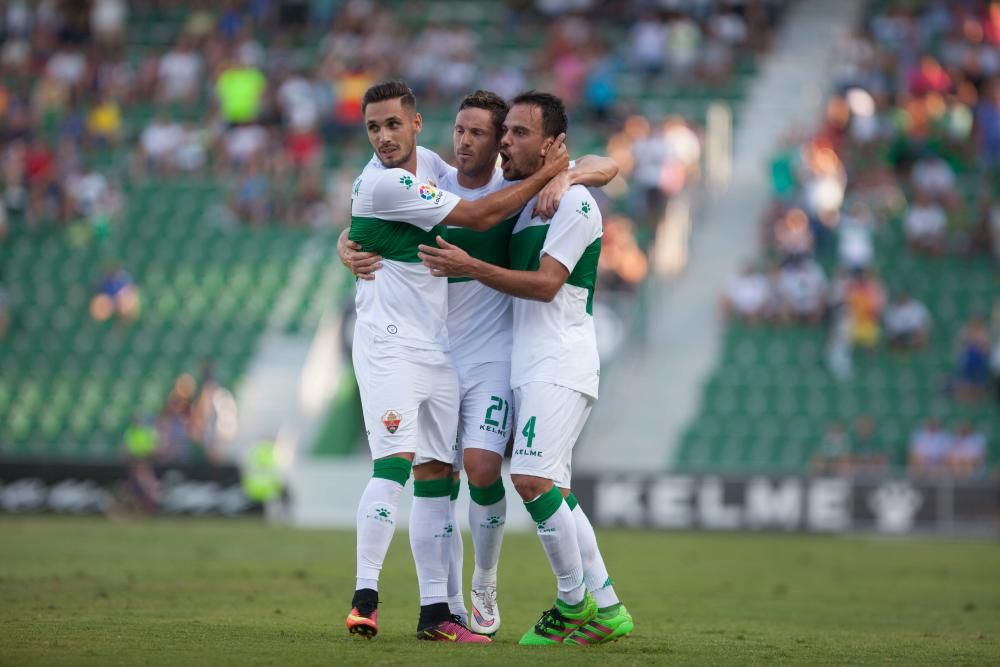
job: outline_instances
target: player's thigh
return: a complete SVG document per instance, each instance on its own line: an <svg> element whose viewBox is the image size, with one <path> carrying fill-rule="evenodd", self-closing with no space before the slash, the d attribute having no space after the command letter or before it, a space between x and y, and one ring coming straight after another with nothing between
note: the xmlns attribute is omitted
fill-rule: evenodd
<svg viewBox="0 0 1000 667"><path fill-rule="evenodd" d="M593 400L581 393L561 386L538 382L530 382L514 390L515 408L517 419L510 470L511 474L529 475L552 480L559 487L567 488L571 487L572 461L572 451L591 411Z"/></svg>
<svg viewBox="0 0 1000 667"><path fill-rule="evenodd" d="M456 455L456 438L459 409L459 393L458 378L453 366L446 359L441 361L428 361L421 364L422 370L420 393L421 401L418 420L419 438L414 461L415 465L432 461L454 463Z"/></svg>
<svg viewBox="0 0 1000 667"><path fill-rule="evenodd" d="M461 404L458 431L458 440L463 450L476 449L491 451L502 458L514 424L513 396L510 387L510 364L506 362L491 362L460 369Z"/></svg>
<svg viewBox="0 0 1000 667"><path fill-rule="evenodd" d="M370 450L374 459L405 452L416 453L418 442L418 418L421 401L419 389L424 382L420 368L415 366L405 355L389 354L382 348L378 348L365 338L356 336L352 356L362 404L363 417Z"/></svg>

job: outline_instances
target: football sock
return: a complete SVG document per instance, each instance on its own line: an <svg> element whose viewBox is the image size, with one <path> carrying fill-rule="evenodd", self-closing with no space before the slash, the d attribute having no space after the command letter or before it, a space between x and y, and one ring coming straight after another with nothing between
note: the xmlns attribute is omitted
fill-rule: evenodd
<svg viewBox="0 0 1000 667"><path fill-rule="evenodd" d="M451 493L452 481L450 477L414 482L414 496L410 521L410 542L417 573L421 605L425 606L448 602L448 576L454 530L454 525L450 519Z"/></svg>
<svg viewBox="0 0 1000 667"><path fill-rule="evenodd" d="M487 487L479 487L469 484L471 500L469 508L469 524L475 551L475 567L472 580L472 588L476 589L487 585L496 586L496 571L503 537L506 515L506 498L502 480L498 478L495 483Z"/></svg>
<svg viewBox="0 0 1000 667"><path fill-rule="evenodd" d="M557 579L558 599L568 605L577 605L584 599L585 591L581 553L577 540L575 519L568 505L564 501L560 491L556 486L531 501L525 502L525 506L537 526L537 532L554 573Z"/></svg>
<svg viewBox="0 0 1000 667"><path fill-rule="evenodd" d="M378 590L378 581L385 557L394 532L398 500L410 473L411 462L399 457L390 457L374 461L373 477L369 481L359 503L356 521L357 551L356 590L367 589Z"/></svg>
<svg viewBox="0 0 1000 667"><path fill-rule="evenodd" d="M451 613L461 616L467 620L468 612L464 604L463 585L463 574L464 546L459 524L456 518L455 509L460 484L459 480L454 480L452 489L449 512L449 519L454 528L451 540L451 548L449 564L448 585L448 602Z"/></svg>
<svg viewBox="0 0 1000 667"><path fill-rule="evenodd" d="M613 587L613 583L609 575L598 546L595 532L588 518L576 501L575 496L571 493L566 499L567 505L573 508L572 512L575 522L578 542L581 554L586 588L591 592L600 609L610 608L618 604L619 600Z"/></svg>

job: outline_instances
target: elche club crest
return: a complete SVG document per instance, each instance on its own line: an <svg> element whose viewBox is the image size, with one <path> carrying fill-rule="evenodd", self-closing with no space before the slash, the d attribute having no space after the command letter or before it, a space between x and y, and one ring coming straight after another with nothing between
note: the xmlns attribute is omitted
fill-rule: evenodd
<svg viewBox="0 0 1000 667"><path fill-rule="evenodd" d="M401 416L399 412L389 409L382 417L382 421L386 429L390 434L394 434L398 429L401 422Z"/></svg>

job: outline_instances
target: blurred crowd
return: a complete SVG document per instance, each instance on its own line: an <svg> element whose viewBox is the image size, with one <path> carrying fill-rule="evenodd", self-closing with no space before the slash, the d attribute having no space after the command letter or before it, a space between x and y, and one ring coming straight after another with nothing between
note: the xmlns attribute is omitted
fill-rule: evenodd
<svg viewBox="0 0 1000 667"><path fill-rule="evenodd" d="M928 418L914 430L904 448L895 443L885 441L879 434L877 421L870 414L863 414L856 419L852 428L848 429L840 422L830 423L822 442L813 455L811 464L813 473L843 475L884 475L894 467L897 461L901 461L910 476L920 478L976 479L986 473L988 448L986 436L968 420L957 420L953 428L947 428L941 419L936 417Z"/></svg>
<svg viewBox="0 0 1000 667"><path fill-rule="evenodd" d="M966 313L962 321L916 298L906 276L886 275L877 248L894 243L891 253L909 255L916 263L991 257L1000 277L1000 2L885 3L840 48L836 62L836 87L818 132L791 136L770 163L774 200L763 226L768 261L747 266L731 280L722 301L726 314L749 325L826 327L828 368L843 380L851 377L858 352L924 355L934 338L953 337L953 370L940 381L942 395L962 403L1000 402L1000 297L979 313ZM902 456L915 474L970 474L982 467L984 438L971 423L960 423L951 434L933 420L913 436L909 456ZM892 454L880 444L873 447L877 427L865 416L850 435L841 425L834 425L815 462L818 468L863 470L886 465Z"/></svg>

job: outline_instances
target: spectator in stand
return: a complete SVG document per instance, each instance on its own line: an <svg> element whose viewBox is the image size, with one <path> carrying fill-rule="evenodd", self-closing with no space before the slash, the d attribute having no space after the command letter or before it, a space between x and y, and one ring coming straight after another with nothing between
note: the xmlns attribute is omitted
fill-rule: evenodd
<svg viewBox="0 0 1000 667"><path fill-rule="evenodd" d="M840 220L838 228L838 258L841 265L849 270L864 270L870 268L874 259L874 242L872 237L874 224L874 217L866 206L859 202L854 202L849 207L846 213L842 214Z"/></svg>
<svg viewBox="0 0 1000 667"><path fill-rule="evenodd" d="M110 265L106 271L96 290L90 305L90 313L95 320L104 321L114 316L118 317L120 321L129 322L135 319L139 313L140 302L138 290L131 276L123 269L116 265Z"/></svg>
<svg viewBox="0 0 1000 667"><path fill-rule="evenodd" d="M1000 273L1000 201L992 203L989 209L987 221L989 241L989 245L996 270Z"/></svg>
<svg viewBox="0 0 1000 667"><path fill-rule="evenodd" d="M798 208L792 208L776 223L774 232L776 249L782 259L791 259L795 260L808 258L814 253L814 236L809 224L809 220L805 212Z"/></svg>
<svg viewBox="0 0 1000 667"><path fill-rule="evenodd" d="M820 475L834 474L839 475L847 471L850 454L850 439L842 423L837 420L828 426L822 442L812 458L811 465L813 473Z"/></svg>
<svg viewBox="0 0 1000 667"><path fill-rule="evenodd" d="M648 78L654 77L660 74L664 67L666 58L667 30L657 13L651 11L645 13L640 20L633 24L630 31L629 48L630 61Z"/></svg>
<svg viewBox="0 0 1000 667"><path fill-rule="evenodd" d="M54 153L46 143L36 136L32 136L29 141L23 154L23 172L27 183L28 199L27 217L29 222L57 218L62 208L62 190L56 175L56 162Z"/></svg>
<svg viewBox="0 0 1000 667"><path fill-rule="evenodd" d="M181 102L190 105L197 101L201 88L203 70L205 66L202 57L195 48L193 40L186 35L182 35L173 49L162 56L158 64L156 98L162 103Z"/></svg>
<svg viewBox="0 0 1000 667"><path fill-rule="evenodd" d="M994 173L1000 172L1000 77L997 77L989 87L988 94L981 98L975 112L975 124L980 160L984 167ZM994 4L994 8L998 6Z"/></svg>
<svg viewBox="0 0 1000 667"><path fill-rule="evenodd" d="M820 265L813 258L796 258L786 261L780 270L777 283L777 292L780 316L783 322L796 322L815 325L821 321L824 311L827 280Z"/></svg>
<svg viewBox="0 0 1000 667"><path fill-rule="evenodd" d="M848 458L848 469L855 474L881 474L885 472L888 466L888 458L885 445L878 434L875 421L871 415L863 414L856 419L854 429L850 439L850 452Z"/></svg>
<svg viewBox="0 0 1000 667"><path fill-rule="evenodd" d="M916 191L925 193L935 200L951 205L957 204L956 177L951 165L939 156L931 154L920 158L912 167L910 179L913 186Z"/></svg>
<svg viewBox="0 0 1000 667"><path fill-rule="evenodd" d="M844 301L851 324L852 344L872 350L878 343L881 333L881 319L886 297L884 287L876 275L869 271L857 270L852 273L845 286Z"/></svg>
<svg viewBox="0 0 1000 667"><path fill-rule="evenodd" d="M723 308L727 316L734 317L747 324L753 325L768 321L774 313L774 300L771 288L771 281L766 273L752 265L747 265L739 275L731 279L723 299Z"/></svg>
<svg viewBox="0 0 1000 667"><path fill-rule="evenodd" d="M951 388L956 398L963 401L976 401L985 397L989 380L989 362L991 350L991 341L985 320L979 316L972 316L963 328L960 334L958 344L959 349L957 367L952 382Z"/></svg>
<svg viewBox="0 0 1000 667"><path fill-rule="evenodd" d="M169 174L173 171L175 164L175 154L184 139L184 131L181 125L168 119L164 111L159 111L141 133L139 142L140 148L140 158L138 165L142 171L151 170L157 174Z"/></svg>
<svg viewBox="0 0 1000 667"><path fill-rule="evenodd" d="M920 98L932 92L943 94L948 93L952 87L952 79L937 60L932 55L925 55L920 58L918 65L909 73L908 80L909 93L916 98Z"/></svg>
<svg viewBox="0 0 1000 667"><path fill-rule="evenodd" d="M962 421L955 432L951 445L945 456L945 465L952 476L960 479L973 477L982 472L986 457L986 438L982 433L975 430L970 422Z"/></svg>
<svg viewBox="0 0 1000 667"><path fill-rule="evenodd" d="M598 280L602 287L610 291L625 292L632 291L646 277L648 270L648 262L645 255L638 246L634 235L632 222L627 218L617 215L612 215L605 220L602 241L602 250L598 265Z"/></svg>
<svg viewBox="0 0 1000 667"><path fill-rule="evenodd" d="M690 78L694 72L695 65L697 64L702 41L702 31L698 24L689 17L682 14L677 14L667 23L667 59L672 75L682 80Z"/></svg>
<svg viewBox="0 0 1000 667"><path fill-rule="evenodd" d="M944 430L939 419L931 418L926 421L924 426L912 435L909 443L908 468L911 475L919 477L936 477L946 473L946 458L950 448L952 439L951 434Z"/></svg>
<svg viewBox="0 0 1000 667"><path fill-rule="evenodd" d="M113 47L121 44L124 34L128 10L125 0L93 0L90 17L91 31L100 45Z"/></svg>
<svg viewBox="0 0 1000 667"><path fill-rule="evenodd" d="M121 109L117 102L109 97L105 96L97 104L93 106L88 114L86 123L88 135L98 146L107 147L117 144L121 137L122 124Z"/></svg>
<svg viewBox="0 0 1000 667"><path fill-rule="evenodd" d="M255 67L230 59L222 63L215 87L222 118L229 125L252 123L258 119L267 84L266 78L260 70Z"/></svg>
<svg viewBox="0 0 1000 667"><path fill-rule="evenodd" d="M904 220L904 231L909 246L914 252L933 255L939 255L944 252L947 224L947 216L943 208L932 199L928 192L918 189L914 201L906 212Z"/></svg>
<svg viewBox="0 0 1000 667"><path fill-rule="evenodd" d="M930 315L924 305L905 292L900 292L894 296L885 313L884 320L889 347L896 350L913 350L923 348L926 344L929 336L931 325Z"/></svg>

